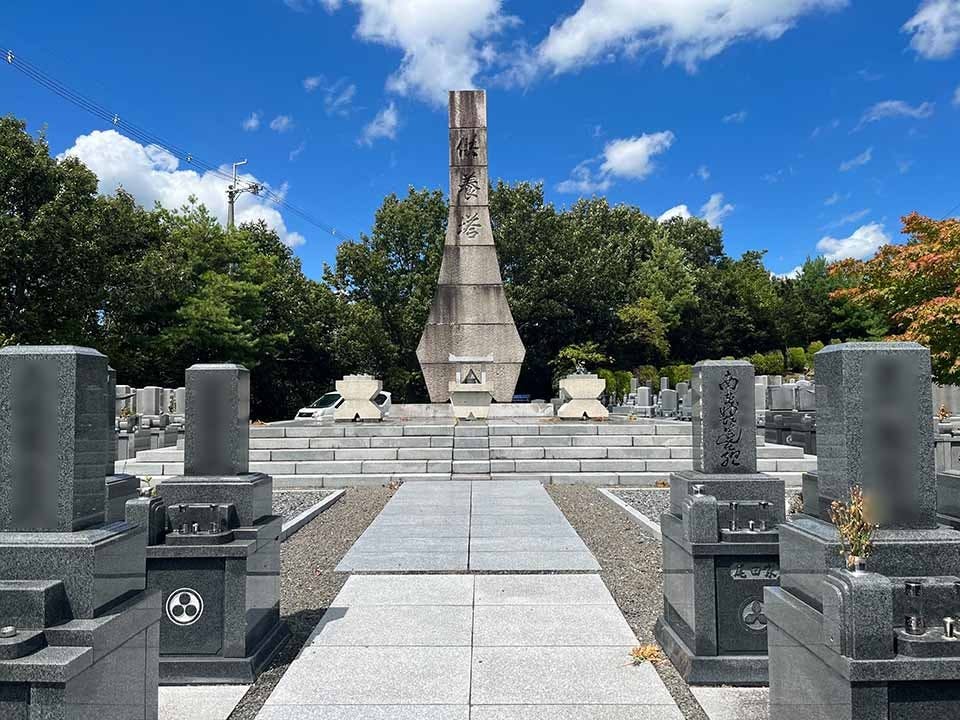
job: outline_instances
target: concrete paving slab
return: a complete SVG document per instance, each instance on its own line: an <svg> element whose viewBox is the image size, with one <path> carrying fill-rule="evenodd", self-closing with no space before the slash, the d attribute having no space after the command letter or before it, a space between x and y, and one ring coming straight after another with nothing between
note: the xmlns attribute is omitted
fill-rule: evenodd
<svg viewBox="0 0 960 720"><path fill-rule="evenodd" d="M471 551L469 561L469 569L479 571L505 570L510 571L597 571L601 568L590 551L582 552L531 551L527 552L479 552Z"/></svg>
<svg viewBox="0 0 960 720"><path fill-rule="evenodd" d="M621 705L588 706L580 705L474 705L471 709L471 720L683 720L683 713L676 706L652 705L645 706Z"/></svg>
<svg viewBox="0 0 960 720"><path fill-rule="evenodd" d="M596 605L617 605L599 575L487 575L475 577L475 605L549 605L553 604Z"/></svg>
<svg viewBox="0 0 960 720"><path fill-rule="evenodd" d="M249 689L249 685L205 685L203 686L160 686L159 691L159 720L226 720Z"/></svg>
<svg viewBox="0 0 960 720"><path fill-rule="evenodd" d="M357 553L390 552L468 552L469 539L466 535L459 537L427 537L423 538L402 536L402 539L395 537L379 536L359 539L352 548Z"/></svg>
<svg viewBox="0 0 960 720"><path fill-rule="evenodd" d="M470 710L467 705L353 705L329 706L267 705L257 716L257 720L469 720Z"/></svg>
<svg viewBox="0 0 960 720"><path fill-rule="evenodd" d="M309 706L314 705L468 705L470 692L470 647L307 647L287 670L267 702L266 707L273 705Z"/></svg>
<svg viewBox="0 0 960 720"><path fill-rule="evenodd" d="M437 606L408 605L404 606L335 606L327 610L307 642L306 646L454 646L469 647L471 643L472 623L472 607L445 605Z"/></svg>
<svg viewBox="0 0 960 720"><path fill-rule="evenodd" d="M474 611L473 643L475 647L489 646L516 647L612 646L621 647L636 644L636 638L619 609L616 605L557 605L546 606L526 605L477 606Z"/></svg>
<svg viewBox="0 0 960 720"><path fill-rule="evenodd" d="M501 537L473 537L470 542L471 550L475 552L546 551L583 551L583 544L579 536L543 536Z"/></svg>
<svg viewBox="0 0 960 720"><path fill-rule="evenodd" d="M364 571L466 571L468 566L467 552L399 552L351 552L337 565L336 572Z"/></svg>
<svg viewBox="0 0 960 720"><path fill-rule="evenodd" d="M350 607L390 605L452 605L471 606L473 602L475 577L468 575L417 576L413 575L377 575L350 576L336 598L337 605Z"/></svg>
<svg viewBox="0 0 960 720"><path fill-rule="evenodd" d="M710 720L769 720L768 700L770 688L704 687L691 686L690 690L699 703Z"/></svg>
<svg viewBox="0 0 960 720"><path fill-rule="evenodd" d="M619 647L533 647L515 648L495 647L473 648L471 699L473 704L572 704L585 705L596 704L673 705L673 700L650 663L634 666L630 659L630 646Z"/></svg>

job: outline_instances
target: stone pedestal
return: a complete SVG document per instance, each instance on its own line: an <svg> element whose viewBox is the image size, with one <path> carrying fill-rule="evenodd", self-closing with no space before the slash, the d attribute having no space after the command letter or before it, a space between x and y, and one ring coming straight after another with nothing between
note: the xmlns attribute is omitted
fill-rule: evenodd
<svg viewBox="0 0 960 720"><path fill-rule="evenodd" d="M609 415L609 411L597 400L606 388L605 381L594 374L574 374L561 379L559 384L561 392L565 397L566 402L557 410L557 416L564 419L606 419Z"/></svg>
<svg viewBox="0 0 960 720"><path fill-rule="evenodd" d="M186 373L185 475L169 479L159 486L159 498L142 499L136 512L148 521L151 542L147 548L147 584L162 594L163 615L160 627L160 679L163 684L212 684L251 683L289 634L279 614L280 542L282 519L272 514L272 477L248 471L249 372L241 366L228 364L193 365Z"/></svg>
<svg viewBox="0 0 960 720"><path fill-rule="evenodd" d="M507 403L512 401L525 351L514 322L504 290L489 215L487 129L485 91L451 91L449 113L450 173L450 209L437 290L416 352L432 403L446 403L450 398L450 384L454 379L457 364L450 356L494 356L488 370L489 383L496 402Z"/></svg>
<svg viewBox="0 0 960 720"><path fill-rule="evenodd" d="M72 347L13 347L0 349L0 403L6 410L0 417L0 619L16 631L0 641L0 715L5 718L157 718L159 594L145 589L145 527L126 521L108 496L106 473L114 412L106 358L92 349Z"/></svg>
<svg viewBox="0 0 960 720"><path fill-rule="evenodd" d="M938 525L936 488L933 465L929 351L913 343L854 343L827 347L815 355L819 454L817 474L804 476L804 510L781 527L781 587L765 590L770 652L770 715L779 719L941 718L960 716L960 650L955 639L944 638L943 617L955 617L960 606L960 531ZM832 500L846 500L853 485L861 486L880 525L865 572L849 573L839 552L839 537L828 516ZM920 583L926 628L914 636L905 632L905 616L912 614L905 581ZM945 492L940 509L942 519L958 510Z"/></svg>
<svg viewBox="0 0 960 720"><path fill-rule="evenodd" d="M343 398L343 402L335 410L335 421L382 421L382 413L380 409L373 401L382 388L382 381L369 375L349 375L336 382L336 389Z"/></svg>
<svg viewBox="0 0 960 720"><path fill-rule="evenodd" d="M484 420L488 418L493 395L494 389L489 383L462 383L451 380L448 390L450 398L450 403L453 409L454 417L467 420Z"/></svg>
<svg viewBox="0 0 960 720"><path fill-rule="evenodd" d="M784 482L756 471L756 448L753 367L744 361L698 362L689 392L693 424L694 471L674 473L670 479L671 507L661 518L663 550L664 611L655 628L656 638L679 671L690 684L764 684L767 678L767 642L762 590L779 579L778 528L784 520Z"/></svg>

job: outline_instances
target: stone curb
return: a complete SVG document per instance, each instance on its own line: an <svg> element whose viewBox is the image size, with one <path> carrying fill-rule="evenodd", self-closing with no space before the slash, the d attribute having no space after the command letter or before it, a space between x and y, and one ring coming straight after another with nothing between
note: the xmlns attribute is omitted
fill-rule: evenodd
<svg viewBox="0 0 960 720"><path fill-rule="evenodd" d="M614 494L611 489L605 488L598 488L599 493L611 503L624 510L639 527L644 533L651 536L658 541L662 541L662 536L659 524L653 521L644 515Z"/></svg>
<svg viewBox="0 0 960 720"><path fill-rule="evenodd" d="M345 489L341 489L334 492L317 503L283 524L280 536L281 543L286 540L300 529L343 497L346 491Z"/></svg>

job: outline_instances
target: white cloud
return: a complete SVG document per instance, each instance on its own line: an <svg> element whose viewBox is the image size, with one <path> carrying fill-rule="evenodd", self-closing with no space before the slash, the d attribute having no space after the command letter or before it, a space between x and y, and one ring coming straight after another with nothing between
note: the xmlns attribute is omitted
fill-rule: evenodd
<svg viewBox="0 0 960 720"><path fill-rule="evenodd" d="M291 9L300 12L308 12L313 5L319 4L329 12L334 12L342 6L342 0L284 0L285 5Z"/></svg>
<svg viewBox="0 0 960 720"><path fill-rule="evenodd" d="M645 179L654 169L653 157L667 150L672 145L675 135L669 131L655 133L614 140L606 145L604 151L604 161L601 167L602 172L633 179Z"/></svg>
<svg viewBox="0 0 960 720"><path fill-rule="evenodd" d="M630 55L649 49L664 49L664 64L679 63L692 72L700 62L716 56L734 42L749 39L776 40L794 25L801 16L818 11L839 9L848 5L846 0L693 0L583 0L579 10L555 24L537 50L540 62L556 72L569 71L619 53Z"/></svg>
<svg viewBox="0 0 960 720"><path fill-rule="evenodd" d="M875 104L866 110L855 129L859 129L866 124L875 122L884 118L907 117L918 119L926 119L933 115L935 105L930 102L924 102L915 107L901 100L886 100Z"/></svg>
<svg viewBox="0 0 960 720"><path fill-rule="evenodd" d="M724 203L724 195L721 193L716 193L711 195L708 201L701 208L700 213L711 226L720 227L723 219L734 211L735 207L732 204Z"/></svg>
<svg viewBox="0 0 960 720"><path fill-rule="evenodd" d="M627 138L616 139L607 143L601 157L581 162L571 172L570 178L558 184L557 188L559 192L588 194L607 190L612 186L614 178L624 178L636 180L643 180L655 169L653 158L669 149L675 137L670 130ZM595 170L592 165L602 160L599 168Z"/></svg>
<svg viewBox="0 0 960 720"><path fill-rule="evenodd" d="M843 216L837 220L831 222L822 227L825 230L830 230L842 227L846 225L855 223L866 217L871 211L871 209L868 208L853 212Z"/></svg>
<svg viewBox="0 0 960 720"><path fill-rule="evenodd" d="M700 165L696 172L697 176L701 178L705 182L709 180L711 175L709 169L704 165Z"/></svg>
<svg viewBox="0 0 960 720"><path fill-rule="evenodd" d="M802 266L795 266L794 268L786 272L782 273L772 273L774 277L781 279L795 279L799 277L802 271Z"/></svg>
<svg viewBox="0 0 960 720"><path fill-rule="evenodd" d="M388 106L380 111L364 128L357 142L362 145L371 146L377 139L395 139L397 130L399 123L399 115L395 105L392 101Z"/></svg>
<svg viewBox="0 0 960 720"><path fill-rule="evenodd" d="M349 82L347 78L341 78L330 84L323 75L307 76L303 81L303 86L307 93L311 93L319 89L323 90L325 112L330 115L348 116L352 108L352 104L357 92L357 88L355 84Z"/></svg>
<svg viewBox="0 0 960 720"><path fill-rule="evenodd" d="M828 236L823 237L817 244L817 250L823 253L828 263L847 258L863 259L872 255L883 245L890 243L891 239L886 233L883 225L879 223L872 223L860 227L847 237L838 239Z"/></svg>
<svg viewBox="0 0 960 720"><path fill-rule="evenodd" d="M293 128L293 120L291 116L285 115L278 115L269 124L270 129L280 133L283 133Z"/></svg>
<svg viewBox="0 0 960 720"><path fill-rule="evenodd" d="M669 209L657 217L657 222L662 223L676 217L687 219L691 218L692 216L687 205L685 204L680 204Z"/></svg>
<svg viewBox="0 0 960 720"><path fill-rule="evenodd" d="M831 206L835 205L839 202L847 198L849 196L844 196L837 192L834 192L832 195L825 199L823 204L826 206Z"/></svg>
<svg viewBox="0 0 960 720"><path fill-rule="evenodd" d="M742 110L727 115L722 118L722 122L728 124L742 124L747 119L748 115L747 110Z"/></svg>
<svg viewBox="0 0 960 720"><path fill-rule="evenodd" d="M401 95L418 97L439 107L446 106L448 89L473 89L477 75L497 62L499 54L493 45L484 41L516 23L516 19L501 12L502 0L417 0L413 2L401 2L397 0L347 0L360 9L360 19L355 32L361 39L401 50L403 55L400 67L387 79L387 89Z"/></svg>
<svg viewBox="0 0 960 720"><path fill-rule="evenodd" d="M912 36L910 46L922 57L932 60L942 60L951 57L960 44L960 0L924 0L918 8L917 13L905 23L902 30Z"/></svg>
<svg viewBox="0 0 960 720"><path fill-rule="evenodd" d="M349 114L357 89L355 84L338 81L329 91L325 99L325 109L328 115L338 115L345 116Z"/></svg>
<svg viewBox="0 0 960 720"><path fill-rule="evenodd" d="M860 154L840 164L839 169L842 172L846 172L858 167L865 165L872 160L872 146Z"/></svg>
<svg viewBox="0 0 960 720"><path fill-rule="evenodd" d="M953 97L952 104L956 107L960 107L960 86L958 86L955 91Z"/></svg>
<svg viewBox="0 0 960 720"><path fill-rule="evenodd" d="M120 185L145 207L152 207L157 201L165 208L176 209L185 204L192 195L224 224L226 219L226 201L225 192L229 181L211 172L199 173L193 170L180 170L178 158L155 146L144 146L112 130L96 131L77 137L73 146L60 155L77 157L98 176L100 193L113 193ZM306 241L303 236L287 229L283 217L273 205L259 197L243 192L236 201L236 220L238 224L262 219L277 232L284 243L292 248L301 245ZM245 182L260 182L253 175L245 174L240 177ZM230 172L230 168L222 167L221 172Z"/></svg>
<svg viewBox="0 0 960 720"><path fill-rule="evenodd" d="M245 131L255 131L260 127L261 121L261 113L257 112L252 112L250 116L243 121L242 126Z"/></svg>
<svg viewBox="0 0 960 720"><path fill-rule="evenodd" d="M587 160L577 165L571 172L571 177L557 185L557 191L562 193L588 195L608 190L612 185L611 177L602 175L596 177Z"/></svg>
<svg viewBox="0 0 960 720"><path fill-rule="evenodd" d="M289 161L295 161L306 148L306 142L301 142L297 147L290 151L289 156Z"/></svg>
<svg viewBox="0 0 960 720"><path fill-rule="evenodd" d="M811 133L811 139L815 139L825 132L839 127L840 123L839 119L833 119L830 123L824 126L817 126Z"/></svg>

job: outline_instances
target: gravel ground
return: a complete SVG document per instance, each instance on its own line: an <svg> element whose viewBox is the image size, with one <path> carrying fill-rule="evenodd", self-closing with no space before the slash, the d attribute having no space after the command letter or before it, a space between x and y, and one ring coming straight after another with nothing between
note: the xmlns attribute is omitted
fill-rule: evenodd
<svg viewBox="0 0 960 720"><path fill-rule="evenodd" d="M613 491L614 494L655 523L659 523L659 519L662 514L668 511L670 503L670 489L623 489Z"/></svg>
<svg viewBox="0 0 960 720"><path fill-rule="evenodd" d="M288 624L292 635L227 720L253 720L271 692L345 582L349 574L333 572L336 564L382 509L394 491L384 487L350 488L344 497L281 545L281 614Z"/></svg>
<svg viewBox="0 0 960 720"><path fill-rule="evenodd" d="M562 486L554 484L546 489L602 566L600 575L641 643L655 643L653 628L662 607L661 545L642 533L634 522L621 510L602 497L595 488L581 485ZM672 664L666 662L657 665L658 672L687 720L709 720Z"/></svg>
<svg viewBox="0 0 960 720"><path fill-rule="evenodd" d="M331 494L332 490L312 490L308 491L274 491L273 496L273 514L282 516L284 521L289 521L302 512Z"/></svg>

